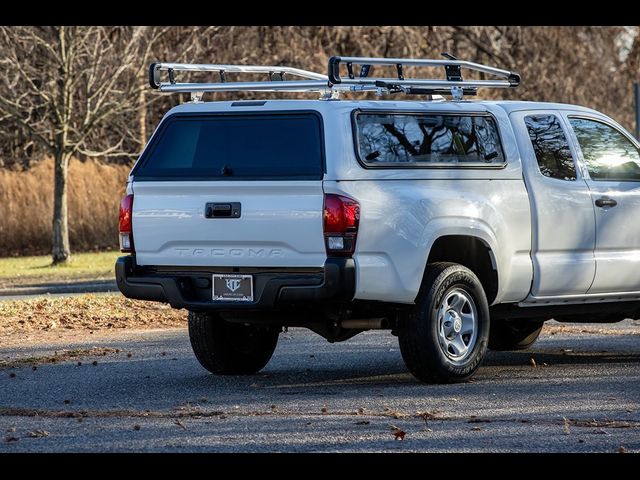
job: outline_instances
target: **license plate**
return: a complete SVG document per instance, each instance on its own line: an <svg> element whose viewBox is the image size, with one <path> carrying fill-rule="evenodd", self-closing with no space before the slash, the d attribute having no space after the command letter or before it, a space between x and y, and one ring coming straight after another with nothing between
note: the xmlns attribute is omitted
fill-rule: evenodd
<svg viewBox="0 0 640 480"><path fill-rule="evenodd" d="M213 301L226 301L249 302L253 302L253 280L251 275L229 274L213 274L212 289Z"/></svg>

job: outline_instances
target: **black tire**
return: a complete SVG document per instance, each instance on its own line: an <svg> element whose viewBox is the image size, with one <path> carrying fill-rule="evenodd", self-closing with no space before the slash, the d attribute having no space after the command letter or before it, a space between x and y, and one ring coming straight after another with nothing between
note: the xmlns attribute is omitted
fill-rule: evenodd
<svg viewBox="0 0 640 480"><path fill-rule="evenodd" d="M489 349L499 351L524 350L528 348L538 339L544 324L544 320L518 320L512 321L497 319L491 321L491 329L489 339Z"/></svg>
<svg viewBox="0 0 640 480"><path fill-rule="evenodd" d="M254 374L263 368L270 360L276 347L280 329L275 327L266 326L261 328L237 323L227 322L217 314L189 312L188 323L190 341L196 357L201 365L210 372L221 375L232 374Z"/></svg>
<svg viewBox="0 0 640 480"><path fill-rule="evenodd" d="M474 273L464 266L453 263L440 262L427 265L422 285L416 300L416 307L401 316L398 331L399 344L402 356L410 372L419 380L430 383L450 383L463 381L471 377L483 360L487 349L490 321L488 303L482 285ZM439 333L440 324L438 316L438 309L447 296L456 289L464 291L475 303L477 321L476 328L476 340L466 356L457 361L448 357L439 341Z"/></svg>

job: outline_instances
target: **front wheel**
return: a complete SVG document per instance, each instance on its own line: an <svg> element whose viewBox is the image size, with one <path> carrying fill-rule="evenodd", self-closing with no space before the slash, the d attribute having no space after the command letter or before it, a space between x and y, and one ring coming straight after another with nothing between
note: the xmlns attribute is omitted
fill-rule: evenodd
<svg viewBox="0 0 640 480"><path fill-rule="evenodd" d="M253 374L262 369L270 360L276 347L279 334L279 328L268 326L260 327L225 321L218 314L189 312L188 321L189 335L192 347L197 359L204 368L215 374Z"/></svg>
<svg viewBox="0 0 640 480"><path fill-rule="evenodd" d="M398 333L399 343L402 356L410 372L421 381L432 383L449 383L463 381L471 377L480 365L486 353L489 334L489 312L488 303L482 285L474 273L464 266L453 263L439 262L427 265L424 280L416 301L416 306L400 318Z"/></svg>

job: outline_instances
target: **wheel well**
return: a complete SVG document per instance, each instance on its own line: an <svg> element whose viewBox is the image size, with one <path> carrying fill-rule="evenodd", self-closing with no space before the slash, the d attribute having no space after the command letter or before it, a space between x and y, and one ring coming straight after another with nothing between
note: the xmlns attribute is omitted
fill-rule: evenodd
<svg viewBox="0 0 640 480"><path fill-rule="evenodd" d="M468 268L474 272L482 284L489 304L493 302L496 297L498 288L498 274L493 262L491 249L480 238L464 235L446 235L438 238L434 243L429 254L427 264L442 261L458 263Z"/></svg>

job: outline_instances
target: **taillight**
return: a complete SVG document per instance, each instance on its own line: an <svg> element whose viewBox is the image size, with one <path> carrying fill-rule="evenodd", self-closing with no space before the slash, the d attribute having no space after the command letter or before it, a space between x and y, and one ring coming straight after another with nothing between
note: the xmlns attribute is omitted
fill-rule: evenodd
<svg viewBox="0 0 640 480"><path fill-rule="evenodd" d="M119 243L121 252L134 252L132 229L133 200L134 198L133 193L123 197L120 204L119 217Z"/></svg>
<svg viewBox="0 0 640 480"><path fill-rule="evenodd" d="M335 194L325 194L324 201L324 232L326 249L329 256L351 256L355 249L360 213L360 206L358 202L348 197Z"/></svg>

